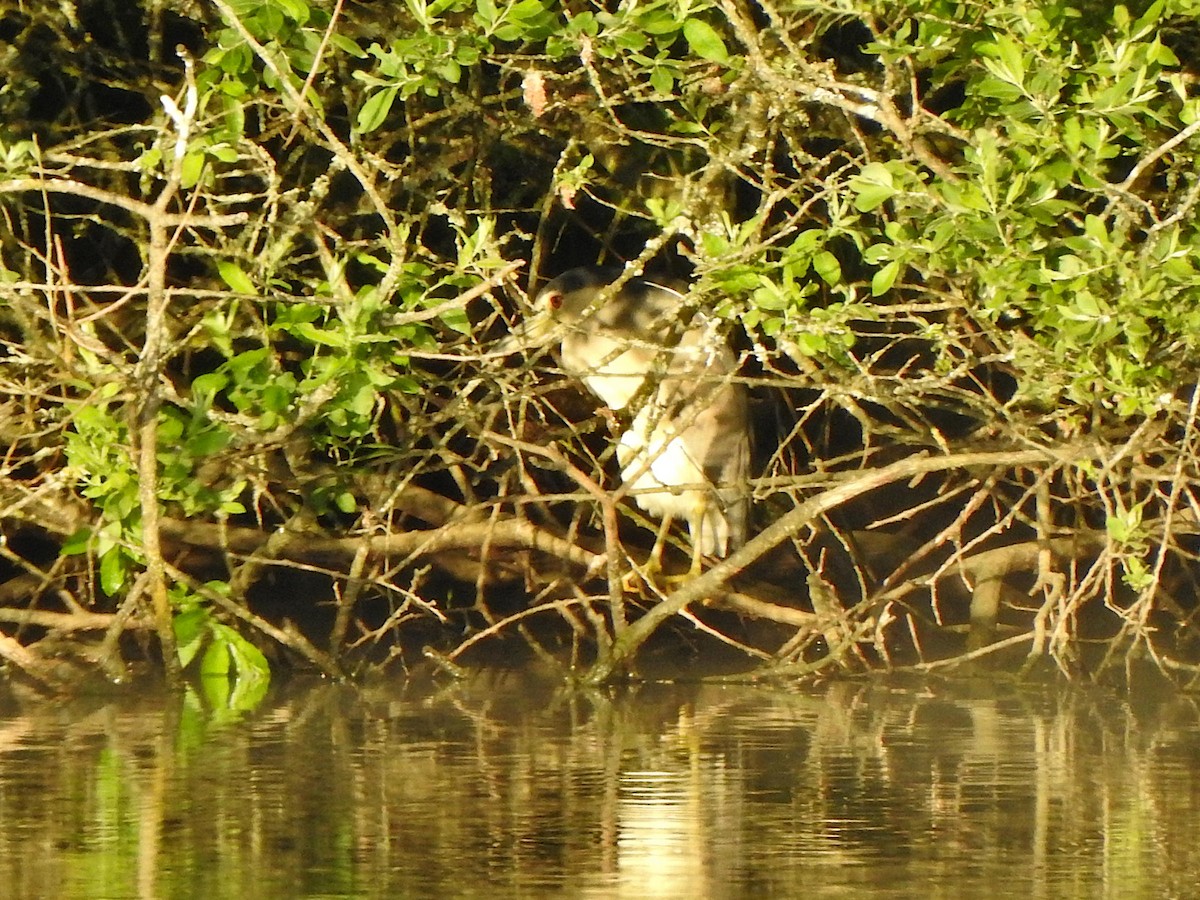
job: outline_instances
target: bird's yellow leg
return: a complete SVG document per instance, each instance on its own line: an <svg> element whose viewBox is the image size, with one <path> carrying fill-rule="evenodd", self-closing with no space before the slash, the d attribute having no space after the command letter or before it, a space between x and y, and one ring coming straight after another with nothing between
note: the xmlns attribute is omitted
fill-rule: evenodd
<svg viewBox="0 0 1200 900"><path fill-rule="evenodd" d="M687 572L671 575L664 574L661 559L666 539L673 520L670 515L665 517L659 530L651 553L644 566L635 569L631 575L638 575L648 583L663 586L683 584L695 578L701 573L703 565L703 532L707 499L700 499L695 518L689 521L689 535L691 547L691 562Z"/></svg>
<svg viewBox="0 0 1200 900"><path fill-rule="evenodd" d="M689 534L691 541L692 558L688 573L685 577L689 580L699 575L701 571L703 554L702 550L704 529L708 501L707 497L702 495L698 502L697 514L692 523L689 523Z"/></svg>
<svg viewBox="0 0 1200 900"><path fill-rule="evenodd" d="M700 574L702 567L702 559L703 555L698 533L692 543L692 557L690 566L687 575L684 577L689 580L695 578Z"/></svg>
<svg viewBox="0 0 1200 900"><path fill-rule="evenodd" d="M656 534L656 539L646 562L640 566L634 565L632 570L626 574L622 585L626 592L632 592L639 580L651 585L659 583L662 575L662 555L667 535L673 520L672 515L665 515Z"/></svg>
<svg viewBox="0 0 1200 900"><path fill-rule="evenodd" d="M673 520L671 515L667 513L664 517L656 536L656 539L646 564L646 568L648 572L657 574L662 572L662 555L667 535Z"/></svg>

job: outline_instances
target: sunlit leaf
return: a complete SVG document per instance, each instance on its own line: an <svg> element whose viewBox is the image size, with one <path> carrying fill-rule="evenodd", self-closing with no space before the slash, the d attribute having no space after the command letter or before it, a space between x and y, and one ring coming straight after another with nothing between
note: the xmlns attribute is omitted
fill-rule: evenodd
<svg viewBox="0 0 1200 900"><path fill-rule="evenodd" d="M871 289L873 296L881 296L891 289L896 280L901 268L900 260L893 260L878 270L872 278Z"/></svg>
<svg viewBox="0 0 1200 900"><path fill-rule="evenodd" d="M372 132L381 126L386 119L397 96L398 88L391 87L380 90L371 95L360 110L356 120L357 130L361 133L366 134Z"/></svg>
<svg viewBox="0 0 1200 900"><path fill-rule="evenodd" d="M64 555L79 555L87 552L91 546L94 533L92 528L85 526L78 529L67 538L62 545L60 552Z"/></svg>
<svg viewBox="0 0 1200 900"><path fill-rule="evenodd" d="M173 626L181 668L187 668L192 662L201 648L208 633L209 613L204 607L197 606L192 609L177 613L173 619Z"/></svg>
<svg viewBox="0 0 1200 900"><path fill-rule="evenodd" d="M102 590L108 595L113 596L117 595L125 585L127 571L124 557L119 549L113 548L102 556L100 563L100 581Z"/></svg>
<svg viewBox="0 0 1200 900"><path fill-rule="evenodd" d="M813 257L812 264L814 270L827 284L836 285L841 281L841 264L835 255L828 251L823 250Z"/></svg>
<svg viewBox="0 0 1200 900"><path fill-rule="evenodd" d="M273 0L292 20L298 24L303 25L308 21L310 14L309 5L302 0Z"/></svg>
<svg viewBox="0 0 1200 900"><path fill-rule="evenodd" d="M226 260L220 260L217 265L219 274L223 281L236 293L248 295L253 295L257 294L253 280L234 262Z"/></svg>
<svg viewBox="0 0 1200 900"><path fill-rule="evenodd" d="M180 181L183 188L190 188L198 184L203 174L206 161L205 153L201 152L193 152L185 155L180 168Z"/></svg>
<svg viewBox="0 0 1200 900"><path fill-rule="evenodd" d="M368 54L359 46L357 42L346 36L335 32L329 36L330 44L359 59L364 59L368 58Z"/></svg>
<svg viewBox="0 0 1200 900"><path fill-rule="evenodd" d="M223 678L228 676L230 669L231 657L228 642L220 637L214 631L213 638L207 647L201 660L199 674L206 678Z"/></svg>
<svg viewBox="0 0 1200 900"><path fill-rule="evenodd" d="M850 189L857 195L854 204L859 211L873 210L894 196L897 192L891 171L883 163L870 163L862 169L860 173L851 180Z"/></svg>
<svg viewBox="0 0 1200 900"><path fill-rule="evenodd" d="M728 62L728 51L722 39L713 27L703 20L695 18L690 18L684 23L683 32L685 39L692 50L699 56L710 61L724 64Z"/></svg>

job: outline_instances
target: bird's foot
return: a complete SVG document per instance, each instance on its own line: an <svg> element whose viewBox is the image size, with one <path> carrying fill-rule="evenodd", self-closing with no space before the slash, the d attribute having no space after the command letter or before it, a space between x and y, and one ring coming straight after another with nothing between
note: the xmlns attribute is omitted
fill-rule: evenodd
<svg viewBox="0 0 1200 900"><path fill-rule="evenodd" d="M631 568L622 576L621 583L622 591L626 594L634 594L661 593L660 585L663 574L660 567L652 565L648 562L642 565L631 563Z"/></svg>
<svg viewBox="0 0 1200 900"><path fill-rule="evenodd" d="M661 595L667 591L677 589L692 580L700 574L701 566L693 564L687 571L670 573L664 570L660 559L652 557L641 565L634 563L622 579L622 589L627 593L649 593Z"/></svg>

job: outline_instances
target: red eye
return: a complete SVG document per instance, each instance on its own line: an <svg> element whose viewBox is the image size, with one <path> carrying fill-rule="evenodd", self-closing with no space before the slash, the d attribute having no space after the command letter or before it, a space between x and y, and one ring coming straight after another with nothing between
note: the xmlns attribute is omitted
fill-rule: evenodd
<svg viewBox="0 0 1200 900"><path fill-rule="evenodd" d="M551 311L556 311L561 308L563 301L563 295L559 292L555 291L550 293L546 297L546 304Z"/></svg>

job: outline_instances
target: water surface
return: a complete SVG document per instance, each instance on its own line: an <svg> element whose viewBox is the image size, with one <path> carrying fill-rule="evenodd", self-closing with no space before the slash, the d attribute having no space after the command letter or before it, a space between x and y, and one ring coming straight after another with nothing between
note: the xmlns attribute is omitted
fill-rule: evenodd
<svg viewBox="0 0 1200 900"><path fill-rule="evenodd" d="M728 897L1189 897L1200 891L1200 714L1191 699L1178 695L1154 698L1075 687L1014 688L987 682L858 682L796 689L714 684L660 684L613 692L574 693L515 675L489 675L462 684L420 689L398 685L363 689L320 683L277 687L257 710L241 717L209 711L194 695L181 704L149 692L52 704L11 702L0 720L0 897L112 898L437 897L723 898Z"/></svg>

